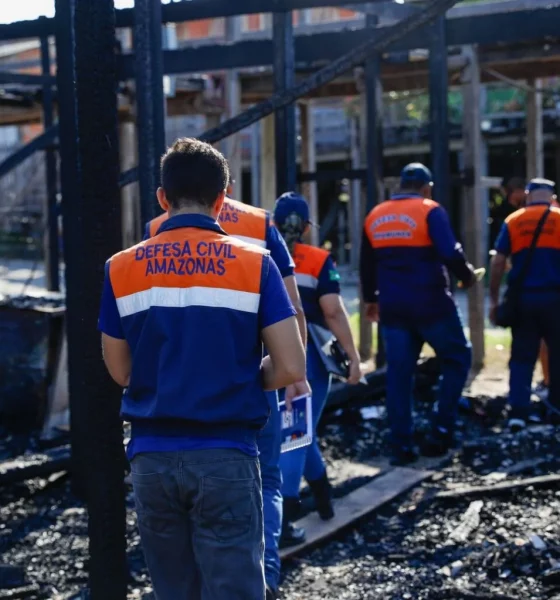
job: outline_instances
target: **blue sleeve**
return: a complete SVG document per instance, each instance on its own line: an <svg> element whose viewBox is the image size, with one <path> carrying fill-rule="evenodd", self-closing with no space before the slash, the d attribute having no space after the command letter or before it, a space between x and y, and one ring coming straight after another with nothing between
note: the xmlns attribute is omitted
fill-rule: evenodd
<svg viewBox="0 0 560 600"><path fill-rule="evenodd" d="M289 297L280 272L274 261L271 257L268 259L269 263L268 273L262 285L259 312L259 316L260 328L263 329L288 318L296 316L296 312Z"/></svg>
<svg viewBox="0 0 560 600"><path fill-rule="evenodd" d="M266 247L271 252L271 257L276 264L280 273L283 278L291 276L294 274L295 264L286 244L280 233L275 226L269 225L267 230Z"/></svg>
<svg viewBox="0 0 560 600"><path fill-rule="evenodd" d="M142 241L146 241L146 240L150 239L150 222L149 222L145 225L144 236L142 240Z"/></svg>
<svg viewBox="0 0 560 600"><path fill-rule="evenodd" d="M110 261L105 264L105 277L101 303L100 313L98 323L98 329L102 332L111 337L118 339L125 339L122 324L110 278L110 271L109 273Z"/></svg>
<svg viewBox="0 0 560 600"><path fill-rule="evenodd" d="M378 302L377 276L376 267L375 252L364 229L362 236L362 242L360 254L360 281L364 302L369 304Z"/></svg>
<svg viewBox="0 0 560 600"><path fill-rule="evenodd" d="M509 233L509 229L505 223L503 223L496 241L495 244L495 251L508 257L511 253L511 242Z"/></svg>
<svg viewBox="0 0 560 600"><path fill-rule="evenodd" d="M456 239L453 233L447 213L441 206L437 206L428 213L427 222L429 234L433 244L441 260L462 283L467 284L471 282L474 275L472 265L467 261L461 245Z"/></svg>
<svg viewBox="0 0 560 600"><path fill-rule="evenodd" d="M328 256L321 270L318 278L317 295L320 297L329 294L341 294L340 283L340 275L331 256Z"/></svg>

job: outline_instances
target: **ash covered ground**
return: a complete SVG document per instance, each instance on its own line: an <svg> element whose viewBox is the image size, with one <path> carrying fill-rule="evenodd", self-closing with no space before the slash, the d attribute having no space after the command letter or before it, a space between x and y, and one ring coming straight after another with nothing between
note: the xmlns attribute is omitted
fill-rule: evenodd
<svg viewBox="0 0 560 600"><path fill-rule="evenodd" d="M439 467L436 476L316 549L286 563L281 597L286 600L444 600L448 599L517 600L560 599L560 485L539 488L526 487L507 493L434 499L435 492L475 485L490 485L559 471L560 430L545 426L512 435L501 430L504 424L502 413L503 401L479 397L472 399L470 409L462 413L458 431L464 448ZM68 599L87 585L87 525L84 507L72 496L68 480L60 479L47 484L43 479L0 490L0 564L21 568L0 570L0 598ZM387 426L383 419L363 420L359 410L326 419L322 427L322 445L338 497L368 482L367 476L347 479L349 463L380 460L386 455ZM127 526L130 578L130 598L151 598L149 581L144 565L133 510L133 497L129 492ZM429 401L417 402L419 436L428 425ZM12 441L3 448L6 455L16 444Z"/></svg>

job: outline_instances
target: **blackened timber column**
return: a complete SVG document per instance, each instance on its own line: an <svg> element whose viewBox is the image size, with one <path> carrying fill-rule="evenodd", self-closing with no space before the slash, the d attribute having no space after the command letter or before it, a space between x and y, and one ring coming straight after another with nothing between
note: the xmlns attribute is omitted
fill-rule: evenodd
<svg viewBox="0 0 560 600"><path fill-rule="evenodd" d="M84 385L85 365L80 352L81 338L81 304L83 296L82 280L84 276L82 265L83 249L83 239L79 226L83 218L81 212L82 207L80 202L74 200L81 194L81 186L78 157L78 138L75 91L74 20L75 0L55 0L56 51L57 63L57 86L59 121L59 135L63 228L63 240L66 286L66 326L69 349L68 362L71 426L73 486L75 493L82 494L84 477L80 468L83 463L82 454L84 448L79 433L80 425L86 417L81 400Z"/></svg>
<svg viewBox="0 0 560 600"><path fill-rule="evenodd" d="M480 156L481 144L480 89L480 69L477 48L469 46L463 48L466 65L462 72L461 78L463 91L463 116L464 170L465 182L463 194L463 217L465 225L465 249L468 260L476 267L486 264L486 257L484 256L482 230L485 225L481 205L484 199L481 193L481 160ZM484 286L480 284L472 286L468 291L468 319L473 358L472 366L475 371L483 366L485 355L485 293Z"/></svg>
<svg viewBox="0 0 560 600"><path fill-rule="evenodd" d="M296 133L295 104L293 103L275 112L276 180L276 190L278 196L287 191L296 190ZM295 57L293 31L292 12L273 14L274 69L275 93L279 93L295 85Z"/></svg>
<svg viewBox="0 0 560 600"><path fill-rule="evenodd" d="M72 202L75 221L65 225L75 229L72 245L66 248L67 264L72 266L67 275L69 353L79 363L78 378L71 373L75 363L70 363L70 380L75 382L70 391L73 396L72 411L78 411L72 422L73 443L81 445L79 469L83 471L89 518L88 527L90 546L89 570L91 598L95 600L125 600L127 593L127 567L126 563L124 461L122 426L119 415L121 390L113 383L102 361L97 323L106 260L122 248L121 209L119 169L117 99L117 65L115 45L115 14L113 0L75 0L75 75L78 136L77 152L80 187L67 201Z"/></svg>
<svg viewBox="0 0 560 600"><path fill-rule="evenodd" d="M362 161L366 169L365 202L365 214L369 213L376 205L384 199L383 178L383 106L381 80L381 57L380 53L374 53L366 61L364 67L364 88L362 96L363 105L362 114L365 118L365 127L362 120L361 141ZM360 351L362 358L366 360L371 356L372 346L372 334L371 325L364 319L363 303L361 307L360 332ZM379 324L377 330L377 344L376 365L379 369L385 362L385 352ZM368 13L366 17L366 27L371 31L371 35L375 36L378 19L376 15Z"/></svg>
<svg viewBox="0 0 560 600"><path fill-rule="evenodd" d="M165 116L163 80L162 31L161 0L135 0L134 52L135 56L137 116L139 151L139 177L142 225L158 215L160 211L155 194L159 183L159 161L165 150Z"/></svg>
<svg viewBox="0 0 560 600"><path fill-rule="evenodd" d="M52 148L47 148L45 153L46 165L47 200L45 204L46 229L45 260L45 267L47 286L48 291L59 291L60 287L59 268L58 217L57 210L57 196L58 180L56 151ZM49 82L43 86L43 124L45 132L54 125L53 110L53 99L52 86ZM51 76L51 67L49 38L45 36L41 40L41 52L42 74L46 76Z"/></svg>
<svg viewBox="0 0 560 600"><path fill-rule="evenodd" d="M430 31L429 66L430 106L430 137L434 183L433 198L450 212L450 172L449 149L448 100L448 74L446 30L446 20L445 15L440 15L432 25Z"/></svg>

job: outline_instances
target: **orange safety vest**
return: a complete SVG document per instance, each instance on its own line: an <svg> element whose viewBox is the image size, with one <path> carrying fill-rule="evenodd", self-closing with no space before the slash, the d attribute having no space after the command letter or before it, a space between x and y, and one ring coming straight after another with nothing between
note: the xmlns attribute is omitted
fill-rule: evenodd
<svg viewBox="0 0 560 600"><path fill-rule="evenodd" d="M218 218L218 222L228 234L241 240L258 246L262 248L266 248L266 241L268 229L270 222L270 215L266 210L248 205L234 199L226 198L224 202L222 210ZM148 223L146 239L155 236L162 223L169 218L166 212Z"/></svg>

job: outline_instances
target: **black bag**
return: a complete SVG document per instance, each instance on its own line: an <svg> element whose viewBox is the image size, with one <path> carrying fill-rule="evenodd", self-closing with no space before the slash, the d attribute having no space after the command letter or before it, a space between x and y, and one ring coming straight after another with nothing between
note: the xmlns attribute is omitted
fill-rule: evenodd
<svg viewBox="0 0 560 600"><path fill-rule="evenodd" d="M349 375L350 365L349 358L338 341L330 331L316 324L308 323L308 330L309 336L319 352L320 357L327 371L332 374L340 378L347 379Z"/></svg>
<svg viewBox="0 0 560 600"><path fill-rule="evenodd" d="M503 328L508 328L513 326L519 317L520 307L520 301L524 282L529 270L536 246L550 212L550 205L544 212L539 221L535 230L532 241L518 276L515 280L510 283L502 301L497 307L496 316L496 325Z"/></svg>

